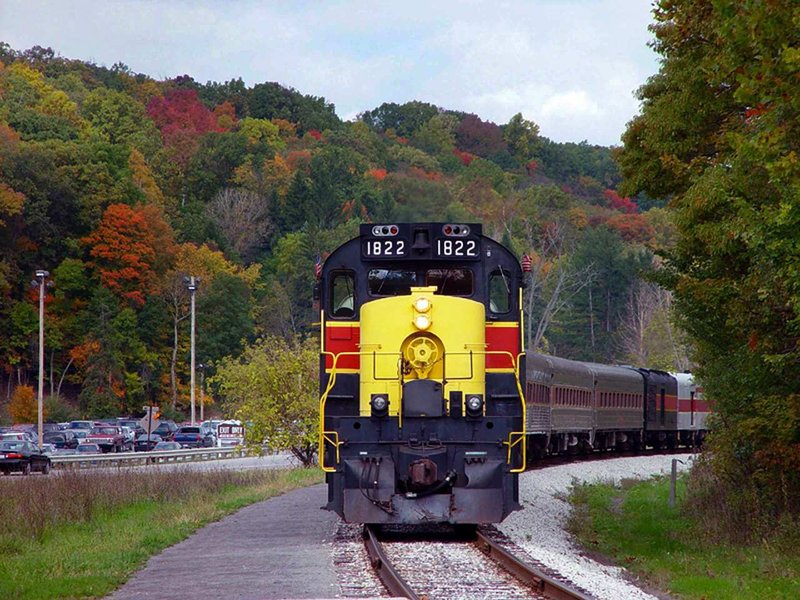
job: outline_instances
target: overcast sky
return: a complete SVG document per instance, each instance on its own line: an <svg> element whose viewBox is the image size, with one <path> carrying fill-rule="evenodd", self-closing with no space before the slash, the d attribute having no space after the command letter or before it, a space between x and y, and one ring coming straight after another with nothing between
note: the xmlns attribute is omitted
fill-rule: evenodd
<svg viewBox="0 0 800 600"><path fill-rule="evenodd" d="M505 124L517 111L539 124L542 134L558 142L586 140L592 144L618 145L626 123L639 111L634 91L658 70L657 56L648 48L651 7L649 0L395 0L391 1L319 0L252 1L248 0L0 0L0 39L18 50L36 45L49 46L65 57L92 61L109 67L120 60L134 70L161 80L187 73L201 83L241 78L249 85L272 80L335 103L338 116L348 120L385 102L426 101L445 108L475 113L483 119Z"/></svg>

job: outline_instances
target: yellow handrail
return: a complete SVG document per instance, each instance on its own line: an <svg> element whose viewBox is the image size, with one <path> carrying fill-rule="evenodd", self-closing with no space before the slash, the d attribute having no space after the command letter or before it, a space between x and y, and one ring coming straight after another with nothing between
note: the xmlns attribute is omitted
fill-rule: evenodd
<svg viewBox="0 0 800 600"><path fill-rule="evenodd" d="M324 424L325 406L329 394L335 384L336 376L337 372L336 368L339 357L350 355L360 355L360 352L348 352L334 353L323 351L321 355L333 357L330 378L325 390L320 399L320 405L319 444L319 456L320 468L325 472L335 472L335 467L329 467L325 465L325 456L324 451L326 442L333 444L336 450L336 462L338 465L339 459L339 447L343 442L339 441L338 435L338 431L326 431ZM335 440L330 437L335 437Z"/></svg>

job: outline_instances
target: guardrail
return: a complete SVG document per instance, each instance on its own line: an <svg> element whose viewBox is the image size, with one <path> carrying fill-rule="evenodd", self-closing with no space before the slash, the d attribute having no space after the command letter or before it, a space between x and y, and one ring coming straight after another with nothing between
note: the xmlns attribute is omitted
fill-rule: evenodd
<svg viewBox="0 0 800 600"><path fill-rule="evenodd" d="M54 467L69 468L79 468L146 465L151 464L189 462L215 460L241 457L245 455L245 451L241 446L225 448L207 448L138 452L89 454L59 455L51 456L51 461Z"/></svg>

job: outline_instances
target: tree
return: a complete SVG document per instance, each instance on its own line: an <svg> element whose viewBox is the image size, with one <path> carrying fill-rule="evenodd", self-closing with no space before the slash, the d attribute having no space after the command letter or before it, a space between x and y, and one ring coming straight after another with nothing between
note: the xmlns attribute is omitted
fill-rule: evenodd
<svg viewBox="0 0 800 600"><path fill-rule="evenodd" d="M319 423L318 400L318 382L319 354L315 343L310 339L305 342L291 341L275 337L268 337L246 347L240 358L228 357L219 362L216 375L209 381L221 397L222 406L234 412L239 420L248 422L247 443L259 446L264 443L277 450L287 449L306 466L312 465L316 455Z"/></svg>
<svg viewBox="0 0 800 600"><path fill-rule="evenodd" d="M233 251L246 262L252 261L263 247L273 228L269 215L269 208L266 198L250 191L231 188L221 190L207 208L209 217L220 231Z"/></svg>
<svg viewBox="0 0 800 600"><path fill-rule="evenodd" d="M15 388L8 409L13 423L36 423L38 419L38 406L37 401L33 387L28 385L20 385Z"/></svg>
<svg viewBox="0 0 800 600"><path fill-rule="evenodd" d="M521 113L517 113L511 119L503 128L503 138L506 142L512 155L522 165L527 164L530 159L536 155L540 145L539 134L539 128L537 124L532 121L524 119Z"/></svg>
<svg viewBox="0 0 800 600"><path fill-rule="evenodd" d="M138 307L143 306L147 295L155 290L156 273L153 268L157 258L154 234L148 224L143 211L123 204L116 204L108 207L98 228L83 240L89 249L92 260L89 264L97 270L103 285L125 300Z"/></svg>
<svg viewBox="0 0 800 600"><path fill-rule="evenodd" d="M628 126L618 158L626 180L621 192L631 195L642 192L654 198L670 199L680 240L670 254L662 280L673 290L680 320L692 339L706 396L714 401L717 428L712 439L712 470L719 483L711 487L717 514L741 514L750 518L740 525L756 540L766 536L786 516L794 519L800 512L800 315L800 256L796 241L800 218L796 203L800 193L800 82L796 76L800 62L796 2L781 0L766 5L753 1L738 3L663 0L657 4L654 47L662 56L660 70L639 91L643 111Z"/></svg>

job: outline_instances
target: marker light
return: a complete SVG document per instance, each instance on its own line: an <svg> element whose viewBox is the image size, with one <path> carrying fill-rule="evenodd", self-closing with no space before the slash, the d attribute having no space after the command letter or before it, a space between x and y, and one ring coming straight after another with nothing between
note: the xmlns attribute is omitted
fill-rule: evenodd
<svg viewBox="0 0 800 600"><path fill-rule="evenodd" d="M431 304L427 297L420 297L415 301L414 306L417 311L423 313L427 312L431 308Z"/></svg>
<svg viewBox="0 0 800 600"><path fill-rule="evenodd" d="M417 315L414 320L414 324L417 329L423 330L427 330L430 326L431 322L427 315Z"/></svg>

